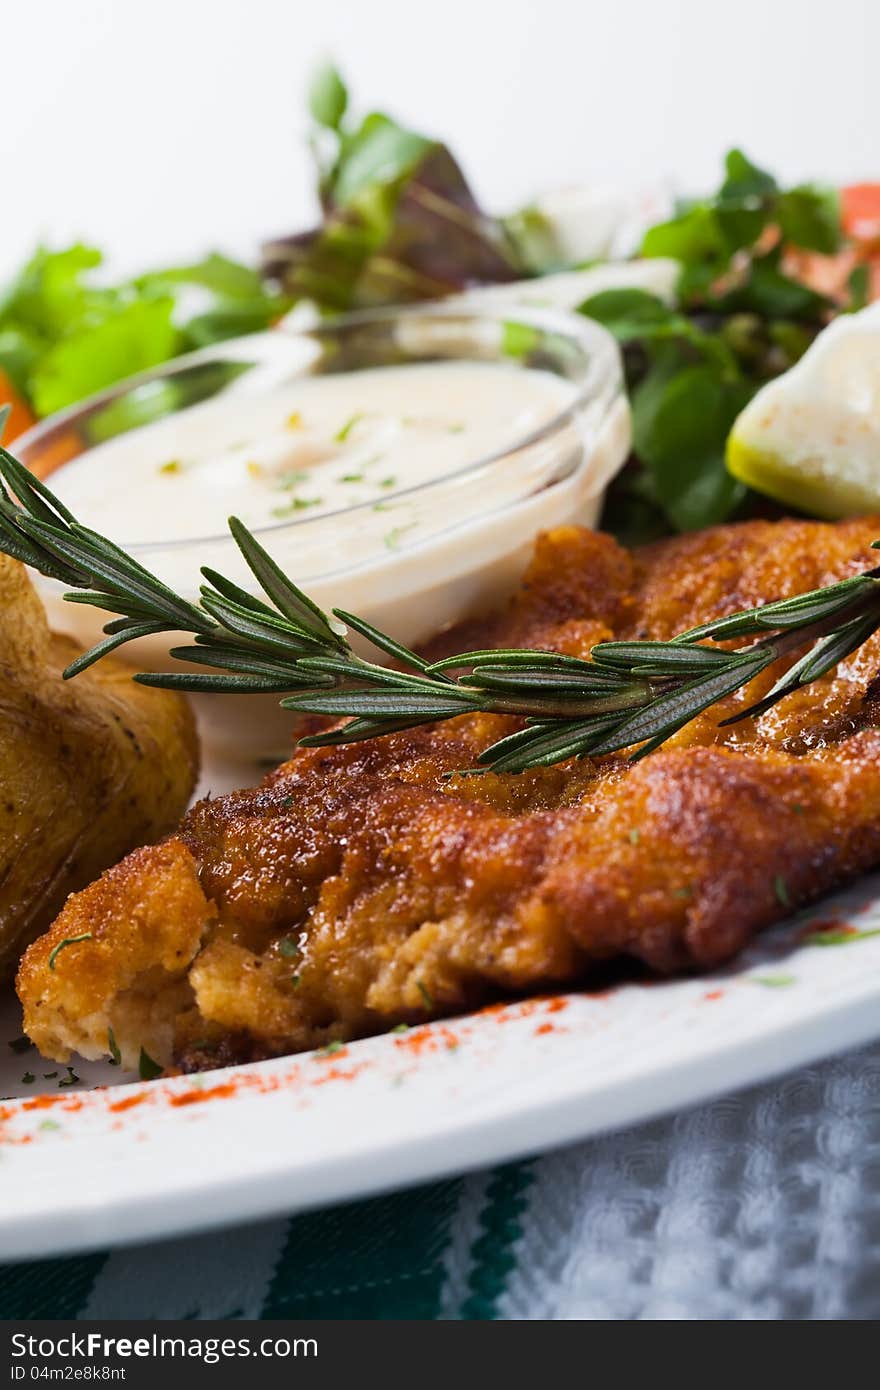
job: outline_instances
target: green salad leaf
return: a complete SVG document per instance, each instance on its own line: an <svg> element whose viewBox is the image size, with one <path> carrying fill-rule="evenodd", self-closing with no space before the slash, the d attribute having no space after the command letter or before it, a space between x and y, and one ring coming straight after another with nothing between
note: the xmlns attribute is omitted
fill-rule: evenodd
<svg viewBox="0 0 880 1390"><path fill-rule="evenodd" d="M323 220L316 229L267 242L263 249L263 271L293 298L309 298L328 311L436 298L478 284L501 283L519 278L526 271L502 222L481 211L456 160L444 144L408 129L383 112L371 112L359 122L346 121L349 96L336 70L324 67L316 74L309 91L309 107L317 128L313 135Z"/></svg>
<svg viewBox="0 0 880 1390"><path fill-rule="evenodd" d="M258 271L215 253L193 265L159 270L116 284L101 283L95 275L104 260L97 248L78 244L57 251L41 247L0 292L0 363L15 388L40 417L54 412L129 375L157 365L181 353L220 340L267 327L290 306L286 297L264 282Z"/></svg>
<svg viewBox="0 0 880 1390"><path fill-rule="evenodd" d="M172 322L173 302L170 298L133 299L95 322L77 321L66 335L45 350L29 375L28 391L37 415L45 416L96 392L115 381L161 363L174 355L178 348L178 334Z"/></svg>
<svg viewBox="0 0 880 1390"><path fill-rule="evenodd" d="M633 400L633 431L635 451L650 470L658 502L675 528L683 532L722 521L744 501L747 489L725 470L724 455L727 436L735 418L753 393L748 384L720 373L714 364L708 361L684 366L675 358L666 365L660 362L638 388Z"/></svg>
<svg viewBox="0 0 880 1390"><path fill-rule="evenodd" d="M174 304L174 322L180 334L180 351L188 351L230 338L266 329L290 308L292 302L265 281L258 270L214 252L195 264L150 272L139 277L133 284L141 295L170 296Z"/></svg>
<svg viewBox="0 0 880 1390"><path fill-rule="evenodd" d="M348 105L348 92L346 86L334 65L325 62L317 68L313 74L308 89L308 104L310 113L315 123L334 131L339 130Z"/></svg>
<svg viewBox="0 0 880 1390"><path fill-rule="evenodd" d="M724 461L725 442L732 422L754 391L740 371L736 354L723 336L705 331L696 321L644 290L606 290L583 303L581 312L603 324L624 348L629 370L635 454L642 477L631 467L626 477L627 492L615 494L618 504L627 497L632 503L611 514L614 530L646 540L668 529L687 530L721 521L743 503L747 490L727 473Z"/></svg>
<svg viewBox="0 0 880 1390"><path fill-rule="evenodd" d="M763 382L794 365L838 307L786 270L785 252L791 248L828 255L841 245L839 200L833 191L806 184L782 191L774 178L736 149L727 154L723 183L713 197L679 204L674 217L647 230L639 253L644 257L671 257L681 264L674 306L642 290L605 291L582 304L579 311L603 323L622 345L633 415L634 457L609 490L603 524L632 544L671 530L692 530L767 507L725 471L725 442L733 421Z"/></svg>
<svg viewBox="0 0 880 1390"><path fill-rule="evenodd" d="M680 293L685 305L715 299L713 287L731 271L736 257L743 263L737 268L737 280L747 285L756 265L767 264L761 239L768 235L805 250L832 255L841 245L840 203L835 191L804 184L787 191L781 190L773 176L757 167L737 148L726 155L724 180L716 194L703 200L681 202L674 217L647 230L640 249L643 257L671 257L682 262ZM788 279L793 290L804 288L796 281L776 271L777 280Z"/></svg>

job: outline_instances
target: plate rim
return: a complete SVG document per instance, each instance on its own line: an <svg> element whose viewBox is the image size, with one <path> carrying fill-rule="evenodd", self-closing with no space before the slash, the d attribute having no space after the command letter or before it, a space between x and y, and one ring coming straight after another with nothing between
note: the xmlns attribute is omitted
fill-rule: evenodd
<svg viewBox="0 0 880 1390"><path fill-rule="evenodd" d="M68 1189L35 1217L32 1211L0 1219L0 1261L11 1262L144 1244L298 1214L305 1210L348 1202L539 1154L637 1124L778 1078L794 1069L864 1045L880 1037L877 982L867 977L857 996L830 1001L821 1010L751 1028L749 1037L735 1035L701 1044L695 1053L662 1058L649 1068L629 1069L586 1091L568 1071L552 1095L524 1106L512 1098L500 1114L469 1111L464 1121L365 1148L353 1145L350 1151L293 1172L289 1159L257 1172L242 1171L205 1182L203 1177L101 1204ZM210 1072L222 1084L223 1078L278 1064L262 1062ZM140 1084L144 1088L188 1084L190 1077ZM89 1146L92 1140L74 1138L72 1142ZM365 1044L381 1044L388 1035Z"/></svg>

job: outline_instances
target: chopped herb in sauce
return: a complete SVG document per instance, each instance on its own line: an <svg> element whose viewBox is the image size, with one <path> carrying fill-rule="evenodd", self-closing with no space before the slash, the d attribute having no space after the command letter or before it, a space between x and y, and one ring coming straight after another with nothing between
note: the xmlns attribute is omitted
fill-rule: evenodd
<svg viewBox="0 0 880 1390"><path fill-rule="evenodd" d="M389 476L380 481L379 486L384 489L391 489L397 485L397 478L393 476Z"/></svg>
<svg viewBox="0 0 880 1390"><path fill-rule="evenodd" d="M76 1084L80 1081L80 1077L77 1075L72 1067L67 1066L66 1070L68 1074L65 1078L59 1081L59 1088L63 1088L70 1087Z"/></svg>
<svg viewBox="0 0 880 1390"><path fill-rule="evenodd" d="M295 497L289 502L283 505L272 509L272 515L277 518L283 519L295 513L321 504L322 498L310 498L310 499Z"/></svg>
<svg viewBox="0 0 880 1390"><path fill-rule="evenodd" d="M428 990L422 981L418 981L417 986L427 1009L431 1010L435 1007L433 998Z"/></svg>
<svg viewBox="0 0 880 1390"><path fill-rule="evenodd" d="M362 473L349 473L341 476L338 481L345 484L356 483L360 483L365 481L364 474Z"/></svg>
<svg viewBox="0 0 880 1390"><path fill-rule="evenodd" d="M29 1085L35 1081L35 1076L31 1071L26 1071L21 1078L22 1084Z"/></svg>
<svg viewBox="0 0 880 1390"><path fill-rule="evenodd" d="M390 1030L392 1034L402 1034L409 1031L409 1025L403 1021Z"/></svg>
<svg viewBox="0 0 880 1390"><path fill-rule="evenodd" d="M343 1050L343 1043L338 1040L333 1040L317 1051L317 1055L322 1057L331 1056Z"/></svg>
<svg viewBox="0 0 880 1390"><path fill-rule="evenodd" d="M281 955L286 958L297 958L302 954L298 939L294 935L290 934L282 938L279 943L279 950Z"/></svg>
<svg viewBox="0 0 880 1390"><path fill-rule="evenodd" d="M286 491L291 489L297 486L307 479L308 475L304 470L288 471L278 476L274 485L277 490Z"/></svg>
<svg viewBox="0 0 880 1390"><path fill-rule="evenodd" d="M333 437L335 442L345 442L359 422L364 418L364 412L355 412L342 426Z"/></svg>
<svg viewBox="0 0 880 1390"><path fill-rule="evenodd" d="M398 549L401 537L415 527L416 523L410 523L410 524L393 528L384 536L384 542L387 549L394 551Z"/></svg>
<svg viewBox="0 0 880 1390"><path fill-rule="evenodd" d="M751 975L746 977L749 982L772 988L777 988L790 986L796 983L795 977L789 974L772 974L768 975Z"/></svg>

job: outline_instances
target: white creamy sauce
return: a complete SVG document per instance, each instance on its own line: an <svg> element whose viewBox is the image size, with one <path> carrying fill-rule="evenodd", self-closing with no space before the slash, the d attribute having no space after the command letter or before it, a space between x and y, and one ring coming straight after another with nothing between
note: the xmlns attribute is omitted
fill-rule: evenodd
<svg viewBox="0 0 880 1390"><path fill-rule="evenodd" d="M58 496L85 523L127 546L222 535L231 514L257 530L358 506L377 511L394 510L391 500L398 492L443 479L484 458L507 449L564 410L576 394L572 385L548 372L501 363L448 361L359 370L334 375L303 377L261 396L231 391L220 398L104 443L59 469L50 480ZM445 495L443 506L455 506L455 490Z"/></svg>
<svg viewBox="0 0 880 1390"><path fill-rule="evenodd" d="M617 380L604 398L579 403L577 386L548 372L505 362L442 361L293 379L289 384L247 390L247 379L215 399L106 442L53 471L50 485L82 521L130 548L141 562L179 593L196 600L201 566L209 566L253 593L258 586L226 528L227 516L235 513L256 531L275 560L322 608L352 611L404 643L417 644L444 626L504 601L522 572L538 531L569 523L596 524L605 483L623 463L630 445L629 413ZM253 782L253 759L281 759L290 747L290 719L275 696L194 696L206 759L229 787ZM84 647L101 639L106 612L62 601L63 585L39 580L53 627L71 633ZM121 656L142 669L179 669L168 649L191 640L183 634L159 633L122 648ZM562 413L563 420L527 446L523 440Z"/></svg>

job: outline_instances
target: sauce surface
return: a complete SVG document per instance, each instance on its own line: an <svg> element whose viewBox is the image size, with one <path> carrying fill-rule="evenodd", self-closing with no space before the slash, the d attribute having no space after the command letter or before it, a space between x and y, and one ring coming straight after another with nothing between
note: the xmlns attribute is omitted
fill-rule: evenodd
<svg viewBox="0 0 880 1390"><path fill-rule="evenodd" d="M484 458L506 450L565 410L576 394L572 384L548 372L501 363L449 361L367 369L325 376L303 377L261 396L234 392L100 445L53 473L52 488L83 522L127 545L223 535L230 514L257 530L361 505L382 511L396 492L445 478Z"/></svg>

